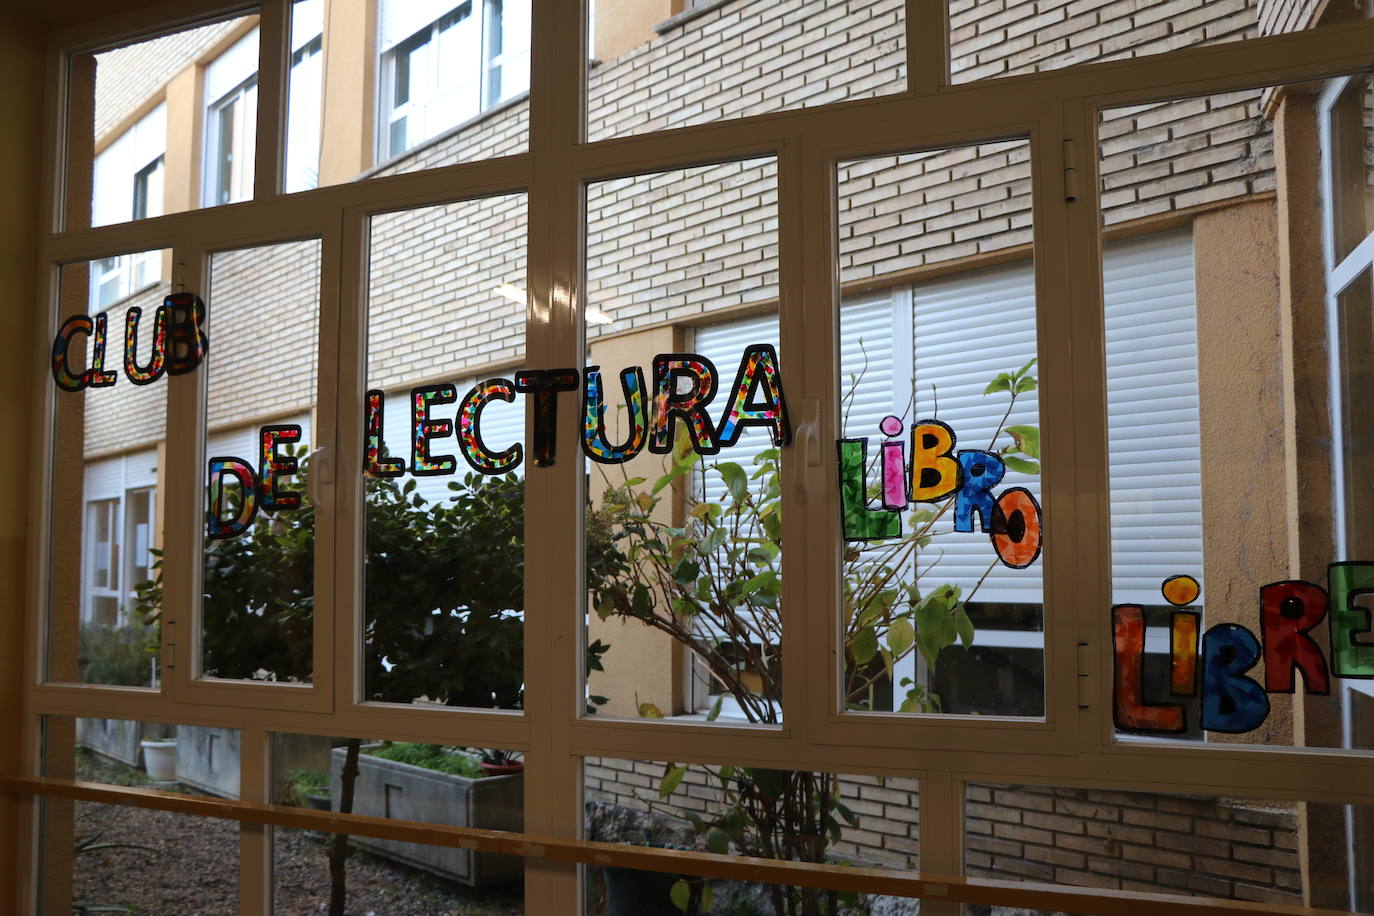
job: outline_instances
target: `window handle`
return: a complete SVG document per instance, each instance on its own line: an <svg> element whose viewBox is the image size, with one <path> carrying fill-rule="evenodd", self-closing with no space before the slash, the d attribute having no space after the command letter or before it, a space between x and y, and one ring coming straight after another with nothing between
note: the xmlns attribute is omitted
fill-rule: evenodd
<svg viewBox="0 0 1374 916"><path fill-rule="evenodd" d="M803 403L803 420L796 429L794 444L794 454L799 460L796 476L795 492L800 501L804 503L808 493L808 478L811 468L818 468L822 464L817 430L819 423L819 398L806 398Z"/></svg>
<svg viewBox="0 0 1374 916"><path fill-rule="evenodd" d="M307 498L311 504L317 507L321 504L321 487L333 485L334 481L332 456L327 446L321 446L310 453L302 463L304 469L308 469L307 478Z"/></svg>

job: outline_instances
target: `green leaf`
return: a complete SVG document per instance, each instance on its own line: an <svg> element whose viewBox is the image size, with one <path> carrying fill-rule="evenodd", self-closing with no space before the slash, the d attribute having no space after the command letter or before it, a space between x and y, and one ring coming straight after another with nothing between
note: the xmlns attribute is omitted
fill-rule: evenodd
<svg viewBox="0 0 1374 916"><path fill-rule="evenodd" d="M658 790L660 798L665 798L672 794L681 783L687 772L687 766L670 766L663 778ZM641 709L645 704L641 704Z"/></svg>
<svg viewBox="0 0 1374 916"><path fill-rule="evenodd" d="M724 694L718 695L707 716L706 721L711 722L715 721L719 716L722 708Z"/></svg>
<svg viewBox="0 0 1374 916"><path fill-rule="evenodd" d="M1040 433L1038 427L1026 425L1014 425L1006 427L1005 431L1012 436L1019 451L1031 458L1040 459Z"/></svg>
<svg viewBox="0 0 1374 916"><path fill-rule="evenodd" d="M664 718L662 711L654 704L645 702L638 705L638 710L640 717L647 718L656 718L660 719Z"/></svg>
<svg viewBox="0 0 1374 916"><path fill-rule="evenodd" d="M953 617L958 635L962 644L966 650L971 648L975 637L974 627L963 605L959 605L953 613Z"/></svg>
<svg viewBox="0 0 1374 916"><path fill-rule="evenodd" d="M985 395L994 393L998 391L1011 391L1011 377L1006 373L1001 373L988 384L983 393Z"/></svg>
<svg viewBox="0 0 1374 916"><path fill-rule="evenodd" d="M1038 462L1010 455L1003 455L1002 459L1004 463L1009 469L1030 475L1037 475L1040 471L1040 466Z"/></svg>
<svg viewBox="0 0 1374 916"><path fill-rule="evenodd" d="M878 640L874 628L869 627L861 630L856 634L851 643L850 650L857 664L864 665L868 663L878 651Z"/></svg>
<svg viewBox="0 0 1374 916"><path fill-rule="evenodd" d="M903 618L894 621L888 630L887 639L889 648L893 655L900 657L910 649L915 639L915 629L909 621Z"/></svg>
<svg viewBox="0 0 1374 916"><path fill-rule="evenodd" d="M686 879L679 878L675 881L670 890L670 897L672 904L682 911L686 911L690 901L690 888Z"/></svg>
<svg viewBox="0 0 1374 916"><path fill-rule="evenodd" d="M701 907L703 912L710 912L714 905L714 894L712 885L708 882L704 882L702 888L702 900Z"/></svg>
<svg viewBox="0 0 1374 916"><path fill-rule="evenodd" d="M713 826L708 829L705 836L706 845L709 852L720 854L724 854L728 853L730 838L728 834L720 828Z"/></svg>
<svg viewBox="0 0 1374 916"><path fill-rule="evenodd" d="M733 501L738 504L744 501L748 491L748 480L746 472L739 464L732 462L721 462L715 466L723 479Z"/></svg>
<svg viewBox="0 0 1374 916"><path fill-rule="evenodd" d="M700 564L689 558L684 558L675 567L673 571L674 581L681 586L695 581L700 574L701 570Z"/></svg>
<svg viewBox="0 0 1374 916"><path fill-rule="evenodd" d="M1019 394L1037 389L1037 382L1036 378L1028 376L1017 381L1015 386L1014 393Z"/></svg>
<svg viewBox="0 0 1374 916"><path fill-rule="evenodd" d="M1035 364L1038 358L1033 358L1014 374L1014 378L1019 379L1025 375Z"/></svg>

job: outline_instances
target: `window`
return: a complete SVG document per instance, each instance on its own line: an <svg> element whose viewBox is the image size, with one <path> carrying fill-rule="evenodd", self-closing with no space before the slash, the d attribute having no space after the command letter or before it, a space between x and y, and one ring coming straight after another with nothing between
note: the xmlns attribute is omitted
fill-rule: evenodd
<svg viewBox="0 0 1374 916"><path fill-rule="evenodd" d="M256 145L258 29L254 29L206 67L205 80L206 115L203 166L203 202L206 207L252 199Z"/></svg>
<svg viewBox="0 0 1374 916"><path fill-rule="evenodd" d="M161 103L97 154L95 162L92 209L93 225L103 225L158 216L164 212L164 186L166 138L166 103ZM161 258L155 252L99 259L92 265L90 299L91 311L100 311L161 279Z"/></svg>
<svg viewBox="0 0 1374 916"><path fill-rule="evenodd" d="M290 63L287 118L285 192L291 192L311 189L319 185L323 76L323 0L297 0L292 7L292 55Z"/></svg>
<svg viewBox="0 0 1374 916"><path fill-rule="evenodd" d="M378 852L345 870L349 910L384 909L391 860L434 861L372 841L723 872L695 850L762 852L750 870L777 889L705 901L707 885L666 882L689 909L767 913L897 908L837 899L847 881L866 893L943 893L929 916L960 905L1062 909L1050 890L911 878L918 842L921 871L971 877L991 869L1085 888L1072 905L1184 913L1150 888L1342 907L1369 900L1367 802L1374 650L1345 635L1367 667L1323 696L1231 669L1265 583L1314 583L1331 560L1366 560L1367 442L1373 419L1361 397L1372 334L1368 210L1342 204L1327 233L1342 228L1323 263L1314 131L1341 133L1328 151L1368 185L1368 122L1359 102L1292 99L1333 74L1366 74L1374 24L1351 23L953 87L939 69L949 37L926 0L852 0L802 16L788 3L709 3L582 73L586 4L540 1L539 48L510 38L528 15L512 4L435 0L369 5L357 30L262 28L266 59L290 61L298 90L256 82L257 36L241 25L169 89L165 148L130 160L118 223L152 209L156 189L231 209L38 234L39 263L71 285L43 290L46 327L91 329L43 387L35 499L31 654L46 654L24 694L21 792L123 801L141 815L149 797L118 787L67 787L60 777L88 774L62 717L193 722L237 779L181 781L223 794L176 802L245 839L204 881L226 881L247 909L277 893L316 907L333 886L320 845L274 824L346 829ZM142 309L142 334L127 374L119 356L123 314L108 309L104 385L79 386L98 350L88 299L91 262L157 245L208 307L204 365L163 381L142 370L161 283L125 303ZM478 748L523 754L529 776L502 776L517 836L431 830L426 798L381 776L411 764L368 752L387 740L475 785ZM308 183L310 157L252 163L255 130L310 131L294 117L253 122L254 105L304 109L326 52L352 73L318 76L322 135L351 118L347 158L408 151L377 172L288 198ZM45 913L66 911L83 838L81 808L46 803L36 841ZM564 863L524 868L527 910L551 916L597 913L600 882ZM1186 624L1167 642L1158 580L1172 573L1205 579L1211 665L1188 650ZM1194 710L1218 681L1251 684L1276 713L1264 729L1203 729ZM1116 663L1132 651L1139 707L1174 708L1191 726L1126 737ZM479 162L459 148L509 128L523 112L538 142ZM140 584L163 574L153 638L130 633ZM1290 264L1327 278L1331 298L1282 296ZM577 119L594 93L616 109L616 136ZM866 540L916 545L888 563L868 562ZM137 903L157 909L163 872L149 867ZM1114 631L1116 599L1140 612L1127 639ZM721 75L741 96L716 108L708 77ZM178 758L188 773L198 738L178 727ZM801 864L823 893L783 889Z"/></svg>
<svg viewBox="0 0 1374 916"><path fill-rule="evenodd" d="M450 9L426 24L422 18L443 7L435 2L402 3L397 0L382 0L379 14L382 55L382 115L379 133L380 159L393 157L528 90L529 82L529 0L471 0Z"/></svg>

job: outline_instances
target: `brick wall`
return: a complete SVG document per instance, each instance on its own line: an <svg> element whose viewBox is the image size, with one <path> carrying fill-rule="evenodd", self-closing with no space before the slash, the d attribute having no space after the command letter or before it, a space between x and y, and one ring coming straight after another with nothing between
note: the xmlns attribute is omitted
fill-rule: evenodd
<svg viewBox="0 0 1374 916"><path fill-rule="evenodd" d="M95 109L95 137L97 144L118 124L140 106L144 100L161 92L166 83L242 20L238 19L221 22L126 46L96 55L97 67Z"/></svg>
<svg viewBox="0 0 1374 916"><path fill-rule="evenodd" d="M1296 809L1272 803L1088 789L970 785L966 789L966 873L971 876L1052 882L1081 886L1187 894L1272 903L1301 903L1301 886ZM917 779L841 776L841 797L859 818L857 827L845 827L841 841L830 848L836 858L882 867L917 868L919 788ZM585 798L590 802L621 807L681 821L688 810L706 818L719 811L720 797L704 768L693 767L669 799L660 799L657 790L666 770L663 763L589 757L584 766ZM595 840L645 843L645 836L596 836Z"/></svg>
<svg viewBox="0 0 1374 916"><path fill-rule="evenodd" d="M1048 881L1079 886L1192 894L1229 899L1292 904L1301 903L1297 810L1273 803L1081 789L968 785L966 792L966 873L971 876Z"/></svg>
<svg viewBox="0 0 1374 916"><path fill-rule="evenodd" d="M1254 36L1257 29L1256 0L1149 0L1143 3L1120 0L949 0L951 73L953 82L966 82L984 78L1048 70L1093 61L1126 58Z"/></svg>
<svg viewBox="0 0 1374 916"><path fill-rule="evenodd" d="M163 284L146 289L118 303L107 311L107 336L105 368L118 374L115 386L98 389L88 389L81 395L61 393L61 397L85 397L85 456L89 459L112 453L155 444L164 437L167 378L153 384L141 386L133 385L123 373L125 317L129 307L138 306L143 310L139 331L139 359L145 362L150 351L153 319L156 310L169 290L169 286Z"/></svg>
<svg viewBox="0 0 1374 916"><path fill-rule="evenodd" d="M209 338L207 415L208 429L217 430L236 425L246 418L262 419L307 411L315 402L320 278L320 242L311 240L218 253L211 261L207 334Z"/></svg>

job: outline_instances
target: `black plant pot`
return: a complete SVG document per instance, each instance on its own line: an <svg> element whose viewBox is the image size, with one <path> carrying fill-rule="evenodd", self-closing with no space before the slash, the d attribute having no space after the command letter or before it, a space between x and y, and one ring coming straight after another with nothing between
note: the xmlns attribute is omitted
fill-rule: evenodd
<svg viewBox="0 0 1374 916"><path fill-rule="evenodd" d="M677 875L634 869L607 866L602 869L606 888L606 916L684 916L671 901L670 890L678 879Z"/></svg>

